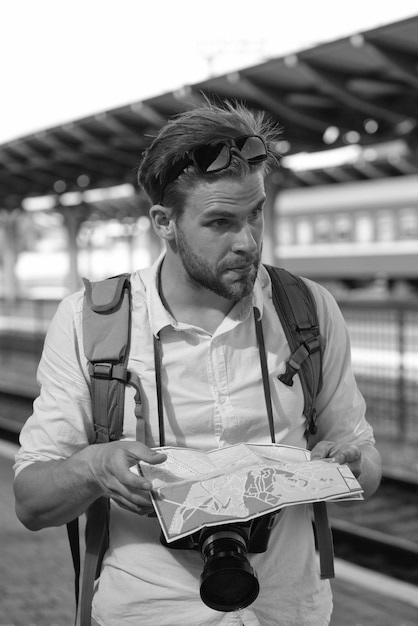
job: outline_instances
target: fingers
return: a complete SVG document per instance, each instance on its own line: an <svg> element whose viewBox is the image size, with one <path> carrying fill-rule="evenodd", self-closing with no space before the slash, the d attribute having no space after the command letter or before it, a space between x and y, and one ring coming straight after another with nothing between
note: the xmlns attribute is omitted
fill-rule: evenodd
<svg viewBox="0 0 418 626"><path fill-rule="evenodd" d="M334 442L326 441L320 441L313 449L311 453L311 460L331 460L339 464L345 464L349 466L354 476L358 477L361 472L361 468L362 456L360 447L358 445L352 444L339 445Z"/></svg>
<svg viewBox="0 0 418 626"><path fill-rule="evenodd" d="M347 464L354 463L360 460L361 456L361 452L358 446L350 445L342 449L337 452L334 457L337 462L341 464Z"/></svg>
<svg viewBox="0 0 418 626"><path fill-rule="evenodd" d="M146 516L150 517L153 515L155 515L154 510L150 502L142 506L136 505L138 504L133 504L131 500L121 497L117 497L112 500L120 507L141 516Z"/></svg>
<svg viewBox="0 0 418 626"><path fill-rule="evenodd" d="M335 442L325 441L321 441L312 449L311 454L311 460L318 460L333 457L332 451L335 446Z"/></svg>
<svg viewBox="0 0 418 626"><path fill-rule="evenodd" d="M361 451L359 447L354 445L350 445L339 451L335 456L335 460L340 464L347 464L350 468L354 476L357 478L360 476L361 472L362 459L362 455Z"/></svg>
<svg viewBox="0 0 418 626"><path fill-rule="evenodd" d="M115 476L109 476L104 485L104 495L110 498L123 508L140 515L146 515L153 511L149 490L144 487L144 481L132 474L133 484L127 484Z"/></svg>
<svg viewBox="0 0 418 626"><path fill-rule="evenodd" d="M118 441L111 444L114 448L118 447L131 458L136 462L143 461L147 463L155 465L164 462L168 456L165 453L154 450L139 442L127 441L122 442Z"/></svg>
<svg viewBox="0 0 418 626"><path fill-rule="evenodd" d="M166 458L165 454L153 450L138 442L131 442L120 441L90 447L91 458L90 471L95 481L99 485L103 495L111 498L124 508L140 514L146 514L152 510L149 492L152 488L152 484L142 476L131 472L129 468L143 460L148 463L155 464L163 462Z"/></svg>

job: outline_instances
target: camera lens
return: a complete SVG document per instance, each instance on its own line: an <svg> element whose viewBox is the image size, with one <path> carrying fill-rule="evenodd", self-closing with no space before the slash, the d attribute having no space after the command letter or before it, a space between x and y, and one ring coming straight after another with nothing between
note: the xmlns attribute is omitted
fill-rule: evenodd
<svg viewBox="0 0 418 626"><path fill-rule="evenodd" d="M201 577L200 595L204 603L212 609L227 612L244 608L252 603L257 598L259 591L259 584L255 573L246 556L248 545L248 528L227 526L225 530L206 531L201 535L200 548L204 562L204 567Z"/></svg>

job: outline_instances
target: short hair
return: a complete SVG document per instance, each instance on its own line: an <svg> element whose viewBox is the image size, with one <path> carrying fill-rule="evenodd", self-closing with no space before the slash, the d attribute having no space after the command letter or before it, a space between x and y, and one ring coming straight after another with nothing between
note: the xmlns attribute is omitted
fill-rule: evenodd
<svg viewBox="0 0 418 626"><path fill-rule="evenodd" d="M144 151L142 160L138 169L138 183L153 204L160 203L161 182L169 169L189 151L200 146L227 139L232 139L245 135L258 135L263 138L267 147L267 159L260 163L250 165L243 159L233 154L229 167L219 172L207 174L200 173L192 166L186 168L176 180L168 184L164 192L164 203L171 208L175 214L179 215L188 192L199 182L206 179L214 180L228 176L243 177L255 169L262 170L265 176L278 163L279 157L275 147L281 133L280 127L268 117L264 111L254 111L241 103L226 101L219 105L206 101L204 104L183 112L169 120L161 129L149 147Z"/></svg>

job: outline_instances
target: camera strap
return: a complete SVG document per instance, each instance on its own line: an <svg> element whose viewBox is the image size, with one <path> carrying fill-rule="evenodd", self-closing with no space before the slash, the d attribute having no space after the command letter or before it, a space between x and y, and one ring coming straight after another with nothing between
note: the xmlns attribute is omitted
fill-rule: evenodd
<svg viewBox="0 0 418 626"><path fill-rule="evenodd" d="M265 400L271 439L272 443L276 443L272 405L271 398L271 394L267 362L263 330L262 327L260 311L254 307L253 309L256 333L259 352L260 362Z"/></svg>

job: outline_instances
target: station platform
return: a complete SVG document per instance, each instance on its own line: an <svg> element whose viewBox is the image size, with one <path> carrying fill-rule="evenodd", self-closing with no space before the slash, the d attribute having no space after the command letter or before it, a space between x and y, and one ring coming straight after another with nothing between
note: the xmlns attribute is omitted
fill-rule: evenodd
<svg viewBox="0 0 418 626"><path fill-rule="evenodd" d="M0 561L0 626L73 626L74 620L73 571L65 527L51 528L36 532L30 532L23 527L15 516L12 486L12 468L16 445L0 441L0 500L2 504L0 511L0 524L2 540L2 557ZM332 582L334 597L334 609L331 626L416 626L418 622L418 588L337 559L335 565L336 577Z"/></svg>

